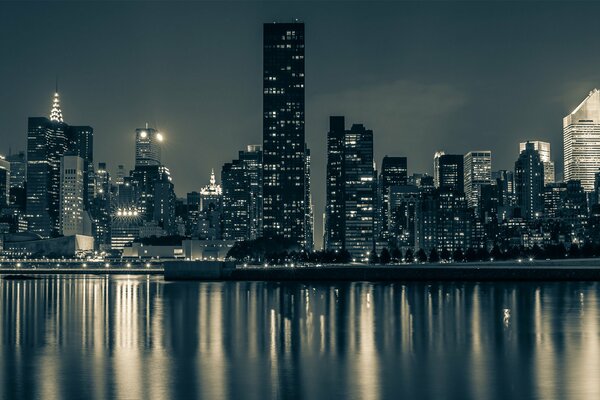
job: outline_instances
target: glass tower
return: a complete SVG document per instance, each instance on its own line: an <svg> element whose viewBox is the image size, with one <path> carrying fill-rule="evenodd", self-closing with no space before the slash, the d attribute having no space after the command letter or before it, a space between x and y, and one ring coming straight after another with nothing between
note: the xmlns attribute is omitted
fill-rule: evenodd
<svg viewBox="0 0 600 400"><path fill-rule="evenodd" d="M277 237L289 239L306 248L306 227L308 208L306 190L306 159L307 155L305 141L305 76L305 40L303 23L269 23L264 25L263 62L263 236L270 238Z"/></svg>
<svg viewBox="0 0 600 400"><path fill-rule="evenodd" d="M563 119L564 151L564 181L580 180L585 191L590 192L594 190L594 175L600 168L600 90L594 89L578 107Z"/></svg>

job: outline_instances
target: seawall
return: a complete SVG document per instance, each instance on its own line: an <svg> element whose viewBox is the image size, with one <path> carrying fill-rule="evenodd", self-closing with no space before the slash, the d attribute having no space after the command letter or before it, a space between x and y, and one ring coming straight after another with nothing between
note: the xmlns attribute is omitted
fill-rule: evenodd
<svg viewBox="0 0 600 400"><path fill-rule="evenodd" d="M523 262L466 263L448 264L411 264L387 266L379 265L337 265L292 267L274 266L264 267L260 266L236 267L231 262L165 262L165 280L275 281L600 281L600 259L586 259L584 260L562 260Z"/></svg>

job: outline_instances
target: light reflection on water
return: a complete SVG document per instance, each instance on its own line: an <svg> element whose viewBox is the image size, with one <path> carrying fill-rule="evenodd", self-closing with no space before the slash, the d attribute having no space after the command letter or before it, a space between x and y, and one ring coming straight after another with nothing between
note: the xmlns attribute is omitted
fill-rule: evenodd
<svg viewBox="0 0 600 400"><path fill-rule="evenodd" d="M0 398L87 399L124 398L235 399L300 398L320 399L343 398L370 399L410 398L455 399L556 398L583 399L600 398L600 287L597 283L483 284L465 283L399 284L344 283L334 284L288 284L253 282L229 283L166 283L155 277L126 277L77 276L18 281L0 280Z"/></svg>

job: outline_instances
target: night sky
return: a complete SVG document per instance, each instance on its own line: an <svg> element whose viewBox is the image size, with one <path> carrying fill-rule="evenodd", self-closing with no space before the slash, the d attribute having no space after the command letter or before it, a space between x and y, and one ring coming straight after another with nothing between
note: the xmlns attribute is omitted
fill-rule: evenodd
<svg viewBox="0 0 600 400"><path fill-rule="evenodd" d="M166 140L162 161L171 169L178 197L207 184L211 167L219 174L223 163L232 160L245 145L262 143L262 23L274 21L286 22L298 18L306 23L306 138L312 153L312 186L315 205L315 241L321 243L325 190L326 137L329 115L345 115L347 123L362 123L374 131L376 161L387 155L408 155L409 172L432 172L432 156L436 150L462 154L472 150L492 150L494 169L513 169L520 141L535 139L550 141L558 173L562 172L562 117L578 105L594 87L600 86L600 3L525 2L406 3L394 2L214 2L105 2L30 2L0 3L1 154L26 148L27 117L48 115L57 75L65 123L94 126L95 162L106 161L113 172L120 163L132 169L134 158L134 130L147 122L165 132Z"/></svg>

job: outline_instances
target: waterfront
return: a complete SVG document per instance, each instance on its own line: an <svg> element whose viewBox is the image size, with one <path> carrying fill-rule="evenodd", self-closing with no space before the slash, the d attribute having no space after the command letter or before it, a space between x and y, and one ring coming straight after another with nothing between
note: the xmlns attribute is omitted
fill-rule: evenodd
<svg viewBox="0 0 600 400"><path fill-rule="evenodd" d="M77 276L49 276L31 280L0 280L0 398L88 399L119 398L237 398L386 399L390 398L447 399L561 398L582 399L600 398L600 284L591 282L531 283L381 283L168 282L157 276Z"/></svg>

